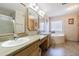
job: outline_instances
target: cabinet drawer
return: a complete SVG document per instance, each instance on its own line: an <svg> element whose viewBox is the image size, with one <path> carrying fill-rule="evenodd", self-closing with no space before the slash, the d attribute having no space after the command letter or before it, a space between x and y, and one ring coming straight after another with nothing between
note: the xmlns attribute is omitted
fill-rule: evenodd
<svg viewBox="0 0 79 59"><path fill-rule="evenodd" d="M30 46L16 54L16 56L27 56L32 54L32 52L39 48L39 42L36 42L30 45Z"/></svg>

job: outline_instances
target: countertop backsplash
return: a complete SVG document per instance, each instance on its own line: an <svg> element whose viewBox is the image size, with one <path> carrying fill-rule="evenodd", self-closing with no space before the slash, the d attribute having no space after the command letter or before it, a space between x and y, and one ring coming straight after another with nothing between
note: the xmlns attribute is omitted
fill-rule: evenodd
<svg viewBox="0 0 79 59"><path fill-rule="evenodd" d="M7 35L5 36L0 36L0 42L6 41L12 39L14 39L13 35Z"/></svg>

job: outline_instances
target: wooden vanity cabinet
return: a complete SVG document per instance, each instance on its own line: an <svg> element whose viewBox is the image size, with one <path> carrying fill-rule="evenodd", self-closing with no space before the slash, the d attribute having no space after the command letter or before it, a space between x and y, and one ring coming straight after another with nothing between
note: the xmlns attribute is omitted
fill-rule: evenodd
<svg viewBox="0 0 79 59"><path fill-rule="evenodd" d="M49 48L49 36L44 37L46 38L41 39L40 44L41 45L43 45L47 47L45 48Z"/></svg>
<svg viewBox="0 0 79 59"><path fill-rule="evenodd" d="M16 54L15 56L40 56L40 51L41 53L39 46L39 41L37 41L33 43L28 46L28 47L17 53Z"/></svg>
<svg viewBox="0 0 79 59"><path fill-rule="evenodd" d="M41 39L40 43L41 53L42 56L46 54L44 53L48 50L49 46L49 42L50 44L49 39L49 35L47 36L42 39Z"/></svg>
<svg viewBox="0 0 79 59"><path fill-rule="evenodd" d="M37 49L32 53L31 52L30 56L41 56L41 52L39 48Z"/></svg>
<svg viewBox="0 0 79 59"><path fill-rule="evenodd" d="M15 56L39 56L44 55L44 51L45 53L49 47L49 36L47 36L43 38L42 39L35 42L31 44L27 47L22 48L24 49L18 50L20 51L16 53Z"/></svg>

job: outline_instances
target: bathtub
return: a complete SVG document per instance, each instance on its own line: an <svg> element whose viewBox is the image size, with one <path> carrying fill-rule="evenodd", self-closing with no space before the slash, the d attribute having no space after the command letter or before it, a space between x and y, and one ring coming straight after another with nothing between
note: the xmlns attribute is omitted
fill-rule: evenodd
<svg viewBox="0 0 79 59"><path fill-rule="evenodd" d="M65 37L64 33L54 33L56 34L51 34L51 38L54 43L56 44L60 44L65 43Z"/></svg>

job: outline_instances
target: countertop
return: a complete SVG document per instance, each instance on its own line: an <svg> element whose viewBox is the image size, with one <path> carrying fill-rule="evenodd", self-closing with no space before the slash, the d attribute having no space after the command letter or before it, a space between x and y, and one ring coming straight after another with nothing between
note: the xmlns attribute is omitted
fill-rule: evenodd
<svg viewBox="0 0 79 59"><path fill-rule="evenodd" d="M39 41L48 35L34 35L32 36L25 36L28 37L30 40L28 42L18 46L10 47L2 47L1 45L1 41L0 44L0 56L4 56L11 55L21 49L33 43L34 42L39 40Z"/></svg>

